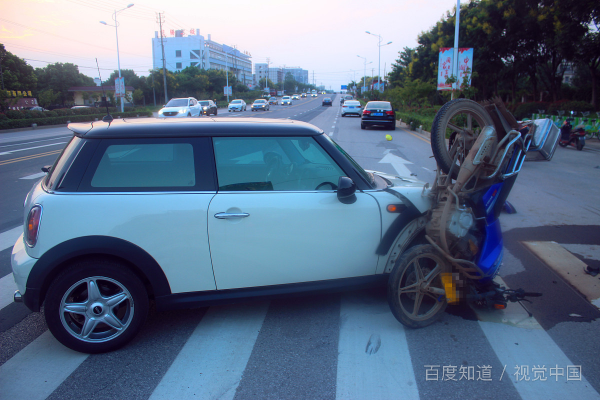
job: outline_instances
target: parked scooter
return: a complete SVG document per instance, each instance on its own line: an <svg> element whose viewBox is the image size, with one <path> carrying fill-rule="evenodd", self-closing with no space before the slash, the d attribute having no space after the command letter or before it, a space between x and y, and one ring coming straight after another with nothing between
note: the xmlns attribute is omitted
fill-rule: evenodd
<svg viewBox="0 0 600 400"><path fill-rule="evenodd" d="M571 145L577 148L577 150L581 151L585 144L585 137L586 133L584 125L579 125L573 130L571 123L571 119L567 119L561 128L561 136L560 140L558 144L562 147L566 147Z"/></svg>

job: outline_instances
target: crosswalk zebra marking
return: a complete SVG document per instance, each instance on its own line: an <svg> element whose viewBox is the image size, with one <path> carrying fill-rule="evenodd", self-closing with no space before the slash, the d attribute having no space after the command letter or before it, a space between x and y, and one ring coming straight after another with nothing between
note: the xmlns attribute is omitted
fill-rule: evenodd
<svg viewBox="0 0 600 400"><path fill-rule="evenodd" d="M48 330L0 367L0 399L9 399L24 398L29 400L46 399L89 355L73 351L65 347L56 340Z"/></svg>
<svg viewBox="0 0 600 400"><path fill-rule="evenodd" d="M386 302L366 298L367 294L361 295L347 295L342 296L341 307L341 324L339 336L339 352L337 372L336 399L389 399L401 397L405 399L420 399L406 337L403 327L392 315Z"/></svg>
<svg viewBox="0 0 600 400"><path fill-rule="evenodd" d="M268 302L244 305L211 307L190 337L150 397L151 400L180 398L221 399L233 399L267 312Z"/></svg>

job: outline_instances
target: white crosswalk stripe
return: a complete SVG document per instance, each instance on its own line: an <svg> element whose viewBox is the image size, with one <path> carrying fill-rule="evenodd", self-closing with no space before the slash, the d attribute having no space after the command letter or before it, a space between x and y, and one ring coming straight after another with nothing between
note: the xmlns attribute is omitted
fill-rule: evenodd
<svg viewBox="0 0 600 400"><path fill-rule="evenodd" d="M22 398L30 400L46 399L89 355L76 352L65 347L56 340L48 330L0 367L0 399L11 399Z"/></svg>
<svg viewBox="0 0 600 400"><path fill-rule="evenodd" d="M196 397L202 399L233 399L237 388L268 309L268 303L222 307L212 307L203 318L151 396L152 400L177 398L182 399ZM185 385L180 384L185 381Z"/></svg>

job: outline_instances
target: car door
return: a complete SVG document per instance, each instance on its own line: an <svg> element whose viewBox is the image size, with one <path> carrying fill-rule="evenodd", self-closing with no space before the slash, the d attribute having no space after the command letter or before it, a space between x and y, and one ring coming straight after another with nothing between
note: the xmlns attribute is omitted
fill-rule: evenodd
<svg viewBox="0 0 600 400"><path fill-rule="evenodd" d="M347 176L312 137L298 138L289 137L267 138L230 137L213 139L216 161L219 190L209 206L208 219L209 242L217 289L227 289L317 281L363 276L375 273L377 264L376 250L381 234L379 209L375 200L368 194L357 192L354 204L342 204L337 198L334 188L340 176Z"/></svg>

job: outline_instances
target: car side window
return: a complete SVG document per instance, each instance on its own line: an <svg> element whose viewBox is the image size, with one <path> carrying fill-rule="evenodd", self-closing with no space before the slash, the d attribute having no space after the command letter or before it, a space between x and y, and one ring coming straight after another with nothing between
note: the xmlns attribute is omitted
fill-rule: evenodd
<svg viewBox="0 0 600 400"><path fill-rule="evenodd" d="M243 138L237 137L213 139L216 163L219 191L306 191L335 189L340 176L345 176L343 171L312 137Z"/></svg>

